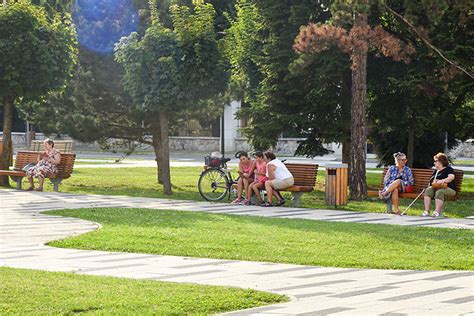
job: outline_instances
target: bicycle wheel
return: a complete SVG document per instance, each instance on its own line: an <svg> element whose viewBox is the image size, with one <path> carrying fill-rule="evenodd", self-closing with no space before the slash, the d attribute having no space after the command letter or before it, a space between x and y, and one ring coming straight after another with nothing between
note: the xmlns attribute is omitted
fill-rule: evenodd
<svg viewBox="0 0 474 316"><path fill-rule="evenodd" d="M226 175L222 170L216 168L212 168L203 172L200 177L198 183L199 193L205 200L210 201L218 201L224 198L228 192L229 188L229 184L228 179Z"/></svg>

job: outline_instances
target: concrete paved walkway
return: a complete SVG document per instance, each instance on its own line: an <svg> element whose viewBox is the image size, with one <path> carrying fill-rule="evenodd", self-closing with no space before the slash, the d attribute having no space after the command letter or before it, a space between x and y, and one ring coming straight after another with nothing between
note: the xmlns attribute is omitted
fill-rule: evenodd
<svg viewBox="0 0 474 316"><path fill-rule="evenodd" d="M406 314L431 315L474 315L474 271L426 271L347 269L254 262L195 258L52 248L43 245L47 241L83 233L97 229L99 224L77 219L42 215L39 211L53 209L93 207L137 207L252 215L287 218L297 217L322 220L396 224L401 225L463 228L472 229L474 223L470 220L438 219L410 217L400 217L378 214L286 208L267 208L235 206L187 201L90 195L77 195L58 193L41 193L10 190L0 190L0 266L70 272L92 275L103 275L132 278L242 287L274 292L288 295L292 298L291 302L232 313L238 315L402 315Z"/></svg>

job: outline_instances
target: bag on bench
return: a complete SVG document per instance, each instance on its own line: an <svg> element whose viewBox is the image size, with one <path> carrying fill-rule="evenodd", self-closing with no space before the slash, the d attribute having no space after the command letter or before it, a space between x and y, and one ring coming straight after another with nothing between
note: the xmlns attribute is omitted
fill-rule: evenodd
<svg viewBox="0 0 474 316"><path fill-rule="evenodd" d="M34 163L29 163L25 165L22 169L22 171L27 172L28 172L28 170L34 167L35 167L36 164Z"/></svg>

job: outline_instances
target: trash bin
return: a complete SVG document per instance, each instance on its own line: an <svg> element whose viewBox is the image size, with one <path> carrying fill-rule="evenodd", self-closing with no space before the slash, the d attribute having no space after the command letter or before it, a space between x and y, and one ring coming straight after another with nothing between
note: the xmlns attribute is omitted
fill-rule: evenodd
<svg viewBox="0 0 474 316"><path fill-rule="evenodd" d="M347 204L348 196L348 164L326 164L326 178L325 182L326 190L326 194L325 201L327 205L338 206Z"/></svg>

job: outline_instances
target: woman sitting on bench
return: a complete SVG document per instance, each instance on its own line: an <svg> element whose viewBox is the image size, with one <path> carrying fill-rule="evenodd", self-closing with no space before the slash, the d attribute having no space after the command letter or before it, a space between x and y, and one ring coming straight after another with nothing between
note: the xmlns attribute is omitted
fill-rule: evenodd
<svg viewBox="0 0 474 316"><path fill-rule="evenodd" d="M453 168L449 166L449 162L447 157L444 153L439 153L433 157L435 169L430 180L430 186L426 189L424 199L425 210L421 216L429 216L430 212L431 200L435 198L435 210L432 216L436 217L440 216L443 208L445 196L454 196L456 195L454 178L455 180L455 173Z"/></svg>
<svg viewBox="0 0 474 316"><path fill-rule="evenodd" d="M33 177L38 178L38 187L35 191L43 191L44 178L50 175L56 174L58 171L57 165L59 165L61 161L61 156L59 151L54 148L54 142L50 139L46 139L43 144L46 151L38 155L37 164L33 167L27 170L26 173L30 186L26 191L30 191L34 190L34 186Z"/></svg>
<svg viewBox="0 0 474 316"><path fill-rule="evenodd" d="M410 168L406 164L407 159L405 154L400 152L396 152L393 156L395 160L395 165L390 166L388 169L384 179L384 189L379 191L379 197L384 200L387 200L391 198L395 209L395 214L401 214L399 207L399 192L409 192L413 190L414 179L413 174Z"/></svg>
<svg viewBox="0 0 474 316"><path fill-rule="evenodd" d="M247 192L249 185L253 182L254 178L253 169L254 171L254 161L249 157L248 153L244 151L241 151L236 154L240 161L239 164L239 169L238 174L239 172L240 177L238 181L237 192L237 198L230 204L245 204L248 199L249 201L251 197L246 196L246 200L244 199L242 197L243 191Z"/></svg>
<svg viewBox="0 0 474 316"><path fill-rule="evenodd" d="M264 157L267 162L267 173L266 175L268 179L265 183L265 189L267 193L267 202L260 206L266 207L273 206L272 201L272 194L279 200L275 205L276 206L284 205L285 201L281 195L278 190L286 189L294 184L294 177L284 164L283 162L276 158L276 156L271 152L268 151L264 153Z"/></svg>

